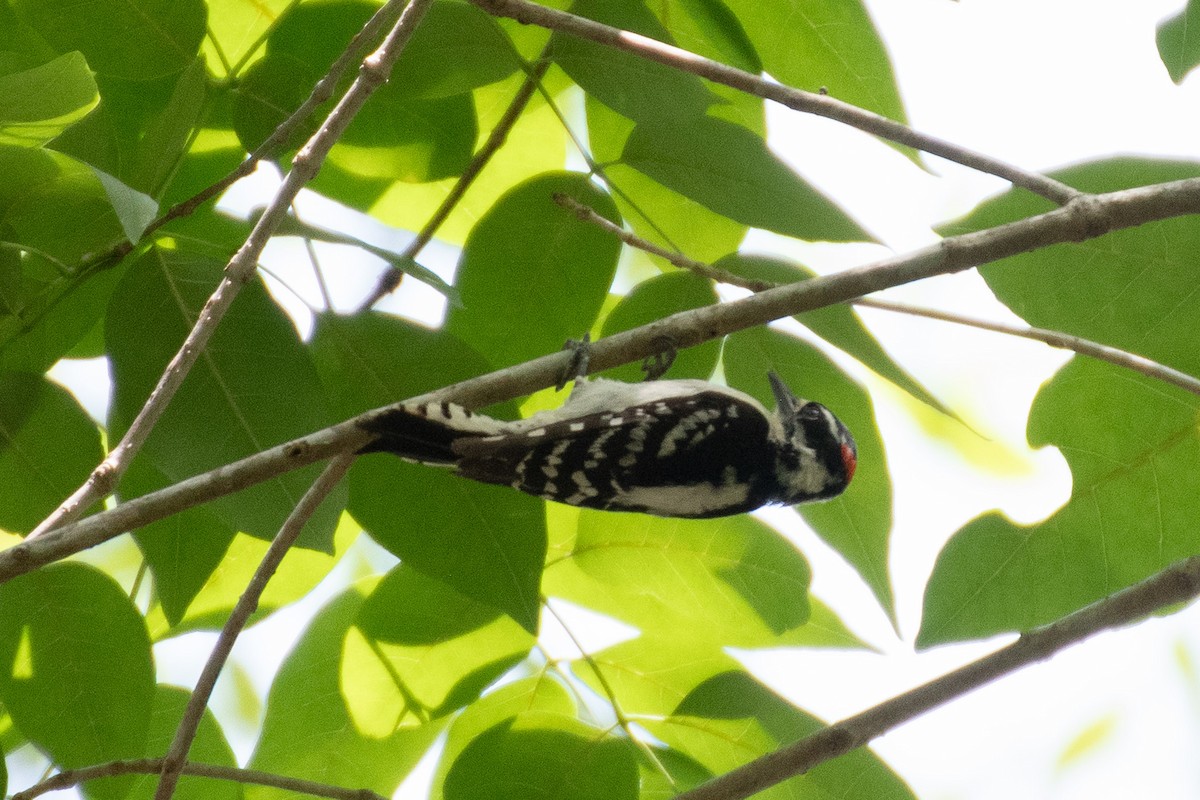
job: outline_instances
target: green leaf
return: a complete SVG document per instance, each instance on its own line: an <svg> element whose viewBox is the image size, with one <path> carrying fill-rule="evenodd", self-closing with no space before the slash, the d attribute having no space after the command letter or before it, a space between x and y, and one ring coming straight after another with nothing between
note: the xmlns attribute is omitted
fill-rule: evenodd
<svg viewBox="0 0 1200 800"><path fill-rule="evenodd" d="M581 659L572 662L571 670L601 696L606 696L605 683L610 687L620 708L626 714L662 719L671 715L688 694L704 682L718 675L738 669L738 664L723 648L713 647L711 642L701 641L690 634L699 628L677 628L621 642L592 655L589 660ZM604 684L598 679L597 669L604 675Z"/></svg>
<svg viewBox="0 0 1200 800"><path fill-rule="evenodd" d="M626 741L601 737L601 732L578 722L572 724L528 713L499 724L476 737L458 756L446 776L444 787L444 800L507 800L516 796L532 800L633 800L638 797L638 775L632 743Z"/></svg>
<svg viewBox="0 0 1200 800"><path fill-rule="evenodd" d="M455 718L449 729L442 756L438 763L430 800L442 800L446 774L462 752L484 732L505 721L524 713L551 719L563 725L575 720L577 709L571 696L561 684L544 672L539 675L518 680L500 687L469 706Z"/></svg>
<svg viewBox="0 0 1200 800"><path fill-rule="evenodd" d="M330 154L330 163L361 178L424 182L458 175L469 163L478 131L474 105L468 90L477 85L505 77L518 66L495 23L481 11L456 3L438 4L426 17L435 21L432 38L417 57L422 61L444 59L452 55L437 48L456 27L464 36L461 47L479 48L479 59L454 58L458 65L450 74L418 72L415 92L407 80L393 79L377 89ZM238 84L233 113L234 128L247 150L255 148L306 99L314 85L376 9L375 4L352 1L294 5L269 34L266 57L255 63ZM297 146L309 133L300 129L289 146ZM313 124L332 107L328 104L314 112ZM502 51L504 72L497 71L496 49ZM439 76L432 81L419 75Z"/></svg>
<svg viewBox="0 0 1200 800"><path fill-rule="evenodd" d="M688 272L674 272L640 282L617 305L604 320L601 334L605 337L659 320L674 313L717 303L718 298L710 282ZM685 378L708 379L714 371L720 352L720 342L716 340L679 352L668 373L671 378ZM605 377L636 383L645 377L638 364L627 364L605 373Z"/></svg>
<svg viewBox="0 0 1200 800"><path fill-rule="evenodd" d="M541 574L547 546L543 502L505 487L477 484L430 467L409 464L383 454L357 463L350 474L350 499L348 509L374 539L414 569L443 582L464 595L506 613L532 634L537 631Z"/></svg>
<svg viewBox="0 0 1200 800"><path fill-rule="evenodd" d="M180 688L160 685L155 694L146 749L146 757L162 757L167 753L181 720L189 698L189 692ZM237 769L238 763L216 719L206 708L188 755L190 761ZM242 785L236 781L185 776L181 777L173 797L179 800L240 800L242 796ZM140 775L135 778L133 788L124 800L152 800L158 784L158 775Z"/></svg>
<svg viewBox="0 0 1200 800"><path fill-rule="evenodd" d="M722 0L667 0L650 5L675 42L683 49L757 75L762 71L762 66L753 44L746 35L741 23ZM760 135L765 135L764 101L759 97L722 84L707 83L707 88L715 97L713 104L709 106L708 115L736 123Z"/></svg>
<svg viewBox="0 0 1200 800"><path fill-rule="evenodd" d="M204 34L208 10L203 0L103 0L82 4L66 0L13 0L13 8L22 19L62 53L78 50L82 52L91 68L97 72L135 80L147 80L180 71L194 58Z"/></svg>
<svg viewBox="0 0 1200 800"><path fill-rule="evenodd" d="M498 157L491 159L486 167L473 181L469 190L438 229L437 241L460 246L477 221L488 213L499 197L523 181L548 171L561 169L566 159L570 140L552 108L535 95L527 109L515 122ZM445 200L450 184L367 184L360 180L340 187L338 197L349 198L345 202L368 211L379 220L398 228L415 231L420 230ZM507 80L476 89L473 93L480 131L491 131L500 121L523 81L523 74L515 74ZM553 70L543 83L552 92L566 77ZM319 179L328 173L323 169Z"/></svg>
<svg viewBox="0 0 1200 800"><path fill-rule="evenodd" d="M144 755L154 693L154 670L144 621L122 589L107 575L78 563L53 564L0 585L0 678L0 699L22 733L47 753L59 768L70 769ZM88 795L106 800L120 800L129 790L131 775L89 782L86 787Z"/></svg>
<svg viewBox="0 0 1200 800"><path fill-rule="evenodd" d="M340 167L364 178L383 178L410 183L430 182L460 175L470 161L478 130L474 106L470 93L428 99L397 96L389 83L380 88L355 119L330 155L330 159Z"/></svg>
<svg viewBox="0 0 1200 800"><path fill-rule="evenodd" d="M1195 263L1191 254L1200 246L1200 225L1193 217L1185 216L1114 232L1084 243L1055 245L982 267L980 271L999 300L1032 325L1055 329L1132 351L1192 374L1200 374L1200 348L1195 348L1195 319L1200 316L1200 294L1179 290L1195 283ZM1117 158L1073 167L1054 174L1055 178L1085 192L1099 193L1199 176L1200 168L1195 162L1175 162L1130 158ZM969 218L946 229L950 233L987 228L1050 209L1047 200L1030 201L1028 193L1018 192L1003 195L979 207Z"/></svg>
<svg viewBox="0 0 1200 800"><path fill-rule="evenodd" d="M294 5L294 0L257 0L250 2L243 0L207 0L209 12L208 27L209 35L205 37L201 51L205 60L215 70L220 66L238 68L245 67L244 62L261 46L262 40L289 6ZM314 47L320 43L313 41Z"/></svg>
<svg viewBox="0 0 1200 800"><path fill-rule="evenodd" d="M808 593L810 570L802 555L779 533L748 515L707 520L682 520L584 510L570 556L555 561L546 574L546 592L591 607L641 628L649 636L660 638L685 629L696 640L714 646L762 647L804 642L803 627L809 616Z"/></svg>
<svg viewBox="0 0 1200 800"><path fill-rule="evenodd" d="M698 118L681 125L637 125L627 141L620 160L656 181L737 222L806 240L835 241L872 241L872 237L837 206L770 152L763 138L734 123L712 118Z"/></svg>
<svg viewBox="0 0 1200 800"><path fill-rule="evenodd" d="M38 66L0 76L0 143L35 146L45 143L93 109L100 100L96 83L82 55L77 52L71 52Z"/></svg>
<svg viewBox="0 0 1200 800"><path fill-rule="evenodd" d="M818 401L830 408L849 428L857 441L858 467L847 492L829 501L795 507L817 534L838 551L857 569L889 616L895 613L887 564L891 519L891 487L882 443L868 394L816 349L798 339L765 327L736 333L726 340L724 364L728 383L755 396L770 407L773 403L765 373L773 369L800 396Z"/></svg>
<svg viewBox="0 0 1200 800"><path fill-rule="evenodd" d="M0 372L0 529L24 533L33 529L85 480L104 455L96 425L68 392L41 376L28 373Z"/></svg>
<svg viewBox="0 0 1200 800"><path fill-rule="evenodd" d="M1200 436L1196 428L1200 398L1148 377L1078 356L1042 388L1031 411L1028 434L1031 446L1056 445L1073 472L1072 499L1048 519L1033 526L1020 526L992 512L961 528L941 552L927 587L918 643L921 647L1043 625L1155 573L1174 561L1198 552L1200 541L1194 521L1200 512Z"/></svg>
<svg viewBox="0 0 1200 800"><path fill-rule="evenodd" d="M672 747L690 756L714 774L722 774L747 762L814 733L824 727L819 720L795 708L744 672L730 671L713 677L696 687L678 706L671 717L661 722L647 720L644 724L652 734ZM803 798L860 797L878 800L914 798L913 794L899 777L868 749L859 748L778 785L757 796L764 798Z"/></svg>
<svg viewBox="0 0 1200 800"><path fill-rule="evenodd" d="M314 368L290 321L269 298L259 281L246 284L139 454L172 482L199 474L329 425L332 421ZM113 294L105 331L115 383L110 428L114 437L122 434L175 354L221 276L223 264L178 251L149 250L131 268ZM219 500L208 506L227 524L266 540L272 538L321 469L317 464L272 479ZM303 546L328 551L345 494L337 489L311 518L300 540Z"/></svg>
<svg viewBox="0 0 1200 800"><path fill-rule="evenodd" d="M1192 33L1200 24L1200 2L1189 0L1184 10L1179 13L1160 22L1157 28L1156 39L1159 55L1171 78L1177 84L1181 84L1187 74L1200 63L1200 36Z"/></svg>
<svg viewBox="0 0 1200 800"><path fill-rule="evenodd" d="M348 418L370 409L390 404L483 374L489 370L486 360L460 340L443 330L435 331L384 313L370 312L348 317L327 313L318 315L310 348L315 365L340 418ZM515 417L517 412L513 404L506 404L498 410L502 416Z"/></svg>
<svg viewBox="0 0 1200 800"><path fill-rule="evenodd" d="M668 748L655 746L653 750L654 759L661 765L661 769L643 760L639 762L641 777L641 800L671 800L682 792L693 789L714 778L713 773L685 754Z"/></svg>
<svg viewBox="0 0 1200 800"><path fill-rule="evenodd" d="M618 160L633 127L632 123L589 97L586 103L589 139L595 159L606 163L604 173L610 184L622 190L614 198L623 217L634 232L652 242L702 260L711 260L737 249L749 227L717 213L694 200L666 187Z"/></svg>
<svg viewBox="0 0 1200 800"><path fill-rule="evenodd" d="M727 0L761 57L763 70L783 83L814 92L823 88L838 100L873 111L898 122L905 122L905 115L886 49L862 3L857 0Z"/></svg>
<svg viewBox="0 0 1200 800"><path fill-rule="evenodd" d="M189 607L223 559L237 533L236 528L202 505L173 514L133 531L133 535L153 576L156 595L169 625L174 627L182 621ZM134 460L122 480L123 490L134 496L141 496L169 485L170 481L144 460Z"/></svg>
<svg viewBox="0 0 1200 800"><path fill-rule="evenodd" d="M356 625L347 636L343 674L355 679L343 681L343 693L355 725L368 736L383 737L402 727L421 724L474 702L487 686L522 660L535 642L532 636L491 606L477 602L403 564L392 570L364 601Z"/></svg>
<svg viewBox="0 0 1200 800"><path fill-rule="evenodd" d="M137 243L145 230L158 215L158 204L150 197L129 187L114 177L98 169L93 170L103 187L120 222L126 239L132 243Z"/></svg>
<svg viewBox="0 0 1200 800"><path fill-rule="evenodd" d="M484 355L495 367L519 363L560 349L567 338L577 338L590 328L604 301L616 268L621 243L615 237L580 219L554 202L552 195L563 192L619 224L620 219L610 198L580 173L549 173L529 180L504 195L476 225L466 243L459 265L457 282L464 307L450 310L445 328Z"/></svg>
<svg viewBox="0 0 1200 800"><path fill-rule="evenodd" d="M342 681L354 677L342 675L343 649L347 634L357 617L363 600L362 593L352 589L339 596L319 612L281 668L269 693L263 729L248 767L334 785L360 788L391 796L403 778L407 776L444 726L435 723L415 728L405 728L380 739L364 736L354 725L341 692ZM245 786L247 800L291 800L295 793L259 786Z"/></svg>
<svg viewBox="0 0 1200 800"><path fill-rule="evenodd" d="M390 79L404 95L431 98L447 97L461 94L508 77L519 69L520 62L512 43L493 17L476 7L463 2L443 0L432 5L394 67Z"/></svg>
<svg viewBox="0 0 1200 800"><path fill-rule="evenodd" d="M79 279L61 277L42 284L33 274L37 270L31 259L15 259L17 283L12 301L18 312L11 315L0 313L0 369L43 373L60 359L74 353L76 346L95 330L107 307L112 290L126 270L124 266L98 271ZM0 250L0 263L5 258Z"/></svg>
<svg viewBox="0 0 1200 800"><path fill-rule="evenodd" d="M189 147L198 128L202 127L210 98L205 61L197 57L179 76L167 102L160 112L147 123L145 132L138 139L135 170L128 180L129 185L157 198L173 177Z"/></svg>
<svg viewBox="0 0 1200 800"><path fill-rule="evenodd" d="M664 23L680 47L755 74L762 72L762 65L755 48L740 22L723 0L673 0L660 6L666 9Z"/></svg>
<svg viewBox="0 0 1200 800"><path fill-rule="evenodd" d="M122 228L102 185L90 167L70 157L46 150L24 148L0 144L0 240L23 246L53 259L62 272L81 261L85 255L99 253L124 239ZM70 219L73 223L66 227L62 221Z"/></svg>
<svg viewBox="0 0 1200 800"><path fill-rule="evenodd" d="M918 400L947 415L952 413L889 355L863 324L851 306L843 303L799 314L793 317L822 338L850 355ZM735 253L726 256L715 262L713 266L743 277L781 284L796 282L816 277L816 273L798 264L773 257Z"/></svg>
<svg viewBox="0 0 1200 800"><path fill-rule="evenodd" d="M702 116L716 98L696 76L582 38L556 33L552 38L553 58L574 81L593 97L624 116L639 121L654 121L664 124ZM569 9L571 13L671 44L671 37L641 0L576 0Z"/></svg>
<svg viewBox="0 0 1200 800"><path fill-rule="evenodd" d="M185 536L199 537L204 528L187 530L181 525L164 535L168 541L144 551L155 576L157 592L165 591L158 581L178 583L165 589L176 596L176 608L186 608L181 620L170 620L162 603L146 615L154 641L196 629L217 629L222 626L265 555L269 542L239 533L228 544L217 534L212 542L201 545L191 541L184 545L179 541ZM309 594L341 560L362 531L347 515L343 515L334 536L332 554L294 548L273 576L250 619L251 624ZM211 564L218 554L223 555L214 568ZM185 561L194 556L197 563Z"/></svg>

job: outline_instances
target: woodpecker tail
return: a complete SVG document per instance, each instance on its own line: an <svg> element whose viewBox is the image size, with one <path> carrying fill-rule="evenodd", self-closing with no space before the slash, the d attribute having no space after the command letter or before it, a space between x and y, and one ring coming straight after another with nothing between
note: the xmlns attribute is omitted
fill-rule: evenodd
<svg viewBox="0 0 1200 800"><path fill-rule="evenodd" d="M495 434L500 426L496 421L484 416L478 416L455 404L444 402L399 406L387 409L361 425L365 429L378 437L360 449L359 453L388 452L410 461L439 466L455 466L461 456L454 450L454 442L464 438L473 438Z"/></svg>

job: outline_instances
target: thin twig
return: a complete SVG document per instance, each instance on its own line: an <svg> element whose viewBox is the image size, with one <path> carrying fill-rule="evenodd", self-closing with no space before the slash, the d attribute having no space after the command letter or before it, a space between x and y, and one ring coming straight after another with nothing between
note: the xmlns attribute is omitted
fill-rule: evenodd
<svg viewBox="0 0 1200 800"><path fill-rule="evenodd" d="M521 0L469 0L475 5L492 14L543 27L607 45L783 105L792 109L832 119L866 132L1002 178L1060 205L1071 200L1080 193L1065 184L915 130L905 125L825 95L807 92L768 81L760 77L642 35L606 25L572 14Z"/></svg>
<svg viewBox="0 0 1200 800"><path fill-rule="evenodd" d="M267 240L282 219L282 214L272 215L271 222L263 223L272 208L286 210L303 184L314 176L329 148L312 147L326 140L330 147L378 82L363 81L360 76L306 147L310 153L303 162L298 155L293 169L247 240L225 269L225 276L202 310L192 330L123 437L82 484L30 533L28 538L36 537L79 518L94 503L110 494L160 418L229 306L253 271ZM261 159L273 157L313 111L330 97L343 74L357 55L362 43L372 41L385 24L403 12L405 0L391 0L373 16L315 86L309 97L232 173L159 216L144 232L143 238L174 219L186 215L252 171ZM94 263L116 262L133 250L133 243L126 241ZM347 101L360 94L361 100Z"/></svg>
<svg viewBox="0 0 1200 800"><path fill-rule="evenodd" d="M1200 179L1196 178L1080 198L1061 208L998 227L951 237L917 251L837 273L771 289L734 301L692 309L593 342L589 366L596 372L659 354L665 335L681 349L775 320L936 275L950 274L1058 243L1084 241L1110 232L1188 214L1200 213ZM205 473L0 551L0 583L66 557L148 523L331 456L362 447L371 438L358 424L386 411L379 409ZM416 400L452 400L472 409L522 396L556 384L571 354L558 352L440 389Z"/></svg>
<svg viewBox="0 0 1200 800"><path fill-rule="evenodd" d="M1194 599L1200 592L1200 555L1177 563L1147 579L1046 626L1021 636L1017 641L989 655L775 751L677 796L674 800L740 800L851 751L930 710L947 703L998 678L1045 659L1100 632L1132 624L1161 609Z"/></svg>
<svg viewBox="0 0 1200 800"><path fill-rule="evenodd" d="M1076 336L1057 331L1034 327L1023 327L971 317L964 315L873 298L860 298L852 302L856 305L939 320L1042 342L1050 346L1071 351L1133 370L1150 377L1169 383L1196 395L1200 395L1200 380L1192 376L1163 364L1133 353Z"/></svg>
<svg viewBox="0 0 1200 800"><path fill-rule="evenodd" d="M335 800L386 800L381 795L366 789L351 789L255 770L196 762L187 762L183 768L183 774L245 784L265 786ZM13 794L10 800L30 800L52 791L66 789L94 779L129 774L156 774L161 771L164 759L160 757L134 760L118 761L61 772L23 791Z"/></svg>
<svg viewBox="0 0 1200 800"><path fill-rule="evenodd" d="M259 566L225 623L189 699L171 745L163 759L155 800L170 800L182 771L212 691L237 639L250 617L258 607L258 602L270 579L312 515L329 493L340 481L355 459L352 454L344 454L332 460L306 493L289 516L270 545Z"/></svg>
<svg viewBox="0 0 1200 800"><path fill-rule="evenodd" d="M771 282L748 279L690 258L676 251L672 251L655 244L607 219L590 207L563 193L557 193L552 196L555 202L573 213L580 219L601 228L632 247L662 258L673 265L714 281L740 287L755 292L776 288L779 284Z"/></svg>
<svg viewBox="0 0 1200 800"><path fill-rule="evenodd" d="M924 317L1043 342L1053 347L1064 349L1127 368L1174 385L1200 396L1200 380L1163 364L1130 352L1062 332L1028 326L1024 327L989 321L959 314L867 297L861 297L846 302L859 306ZM746 278L665 249L615 224L585 205L566 195L556 194L554 200L582 219L603 229L633 247L663 258L673 265L715 281L741 287L757 293L780 285Z"/></svg>
<svg viewBox="0 0 1200 800"><path fill-rule="evenodd" d="M579 652L581 657L595 676L615 716L617 725L625 734L627 739L647 761L650 767L660 774L670 785L675 786L675 779L655 753L652 747L641 737L637 735L633 729L631 720L626 716L619 703L616 693L605 674L600 668L593 655L586 650L581 642L563 618L554 608L547 598L542 597L542 606L557 622Z"/></svg>
<svg viewBox="0 0 1200 800"><path fill-rule="evenodd" d="M506 110L493 128L488 138L475 155L422 229L400 255L398 261L413 260L429 242L497 151L504 145L510 132L528 104L549 66L549 44L530 68L526 78ZM368 309L398 286L404 274L400 269L392 268L384 272L373 291L359 307L360 312Z"/></svg>

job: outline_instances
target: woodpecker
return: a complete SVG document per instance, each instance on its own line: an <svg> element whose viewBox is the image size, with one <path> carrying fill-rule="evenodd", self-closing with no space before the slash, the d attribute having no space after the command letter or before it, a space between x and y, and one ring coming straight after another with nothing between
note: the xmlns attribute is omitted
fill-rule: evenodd
<svg viewBox="0 0 1200 800"><path fill-rule="evenodd" d="M411 462L450 467L461 477L510 487L542 498L581 507L683 518L712 518L748 512L768 504L796 504L830 499L844 492L856 469L857 447L849 430L823 405L797 398L773 371L767 375L777 404L772 413L747 393L701 380L681 379L633 383L579 377L565 405L515 422L497 420L448 402L401 405L384 411L362 425L378 437L359 452L389 452Z"/></svg>

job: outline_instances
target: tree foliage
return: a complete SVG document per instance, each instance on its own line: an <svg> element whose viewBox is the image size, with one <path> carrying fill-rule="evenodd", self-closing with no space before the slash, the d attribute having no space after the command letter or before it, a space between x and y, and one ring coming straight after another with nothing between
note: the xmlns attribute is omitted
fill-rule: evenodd
<svg viewBox="0 0 1200 800"><path fill-rule="evenodd" d="M829 352L839 350L938 415L950 412L896 362L848 307L767 291L779 306L723 300L715 285L837 287L842 301L922 276L977 267L997 298L1032 325L1108 346L1106 361L1079 355L1041 389L1029 416L1029 443L1060 448L1073 474L1071 501L1033 527L991 513L965 524L941 553L925 591L921 648L1054 624L1199 552L1196 386L1169 376L1199 374L1192 253L1200 204L1196 165L1114 157L1039 177L911 132L882 39L860 3L805 0L575 0L565 14L515 1L376 3L365 0L94 0L0 0L0 543L0 748L7 753L36 751L55 772L88 768L80 791L99 800L154 796L157 773L174 742L221 774L182 779L175 796L274 798L303 791L392 793L441 736L431 794L452 800L745 796L712 780L824 730L824 724L754 679L728 648L862 647L845 623L810 593L811 567L793 541L755 517L686 521L572 510L379 455L361 458L304 522L298 541L255 604L254 621L305 597L353 551L357 565L310 620L271 684L253 754L241 772L217 720L207 714L186 731L190 692L155 681L154 644L224 625L276 535L321 471L313 447L346 454L364 442L339 423L398 400L460 386L458 398L509 419L545 406L553 363L538 360L586 331L597 339L596 362L627 381L663 333L684 346L669 377L716 378L768 401L768 369L837 411L857 437L861 469L844 497L795 511L858 572L883 611L896 615L888 569L893 487L870 395ZM919 163L924 149L1009 178L1015 187L942 229L951 244L827 282L800 264L738 251L752 228L812 242L870 243L871 233L766 146L765 97L862 127ZM313 262L324 285L339 283L338 253L374 256L385 281L355 314L320 308L306 337L252 268L270 234L329 244ZM290 216L284 188L261 216L239 220L215 210L212 198L260 163L304 176L307 189L407 235L395 251L318 219ZM906 783L868 748L756 785L775 797L909 798ZM568 659L549 658L540 636L564 608L585 608L626 625L624 641ZM107 358L113 383L107 419L97 422L47 372L62 359ZM446 300L445 322L433 329L368 307L401 281L425 283ZM1190 8L1158 30L1161 56L1177 82L1198 62L1186 28ZM211 492L202 479L282 444L295 463ZM100 526L142 498L160 498L166 509L77 545L76 515ZM458 253L452 279L424 254L431 239ZM811 332L804 338L764 323L790 314ZM1042 221L1067 216L1070 232L1040 234ZM53 517L62 501L87 485L76 510ZM363 557L365 536L395 558ZM977 246L978 260L960 264L961 241ZM104 538L110 547L62 560ZM1120 610L1097 625L1130 621Z"/></svg>

